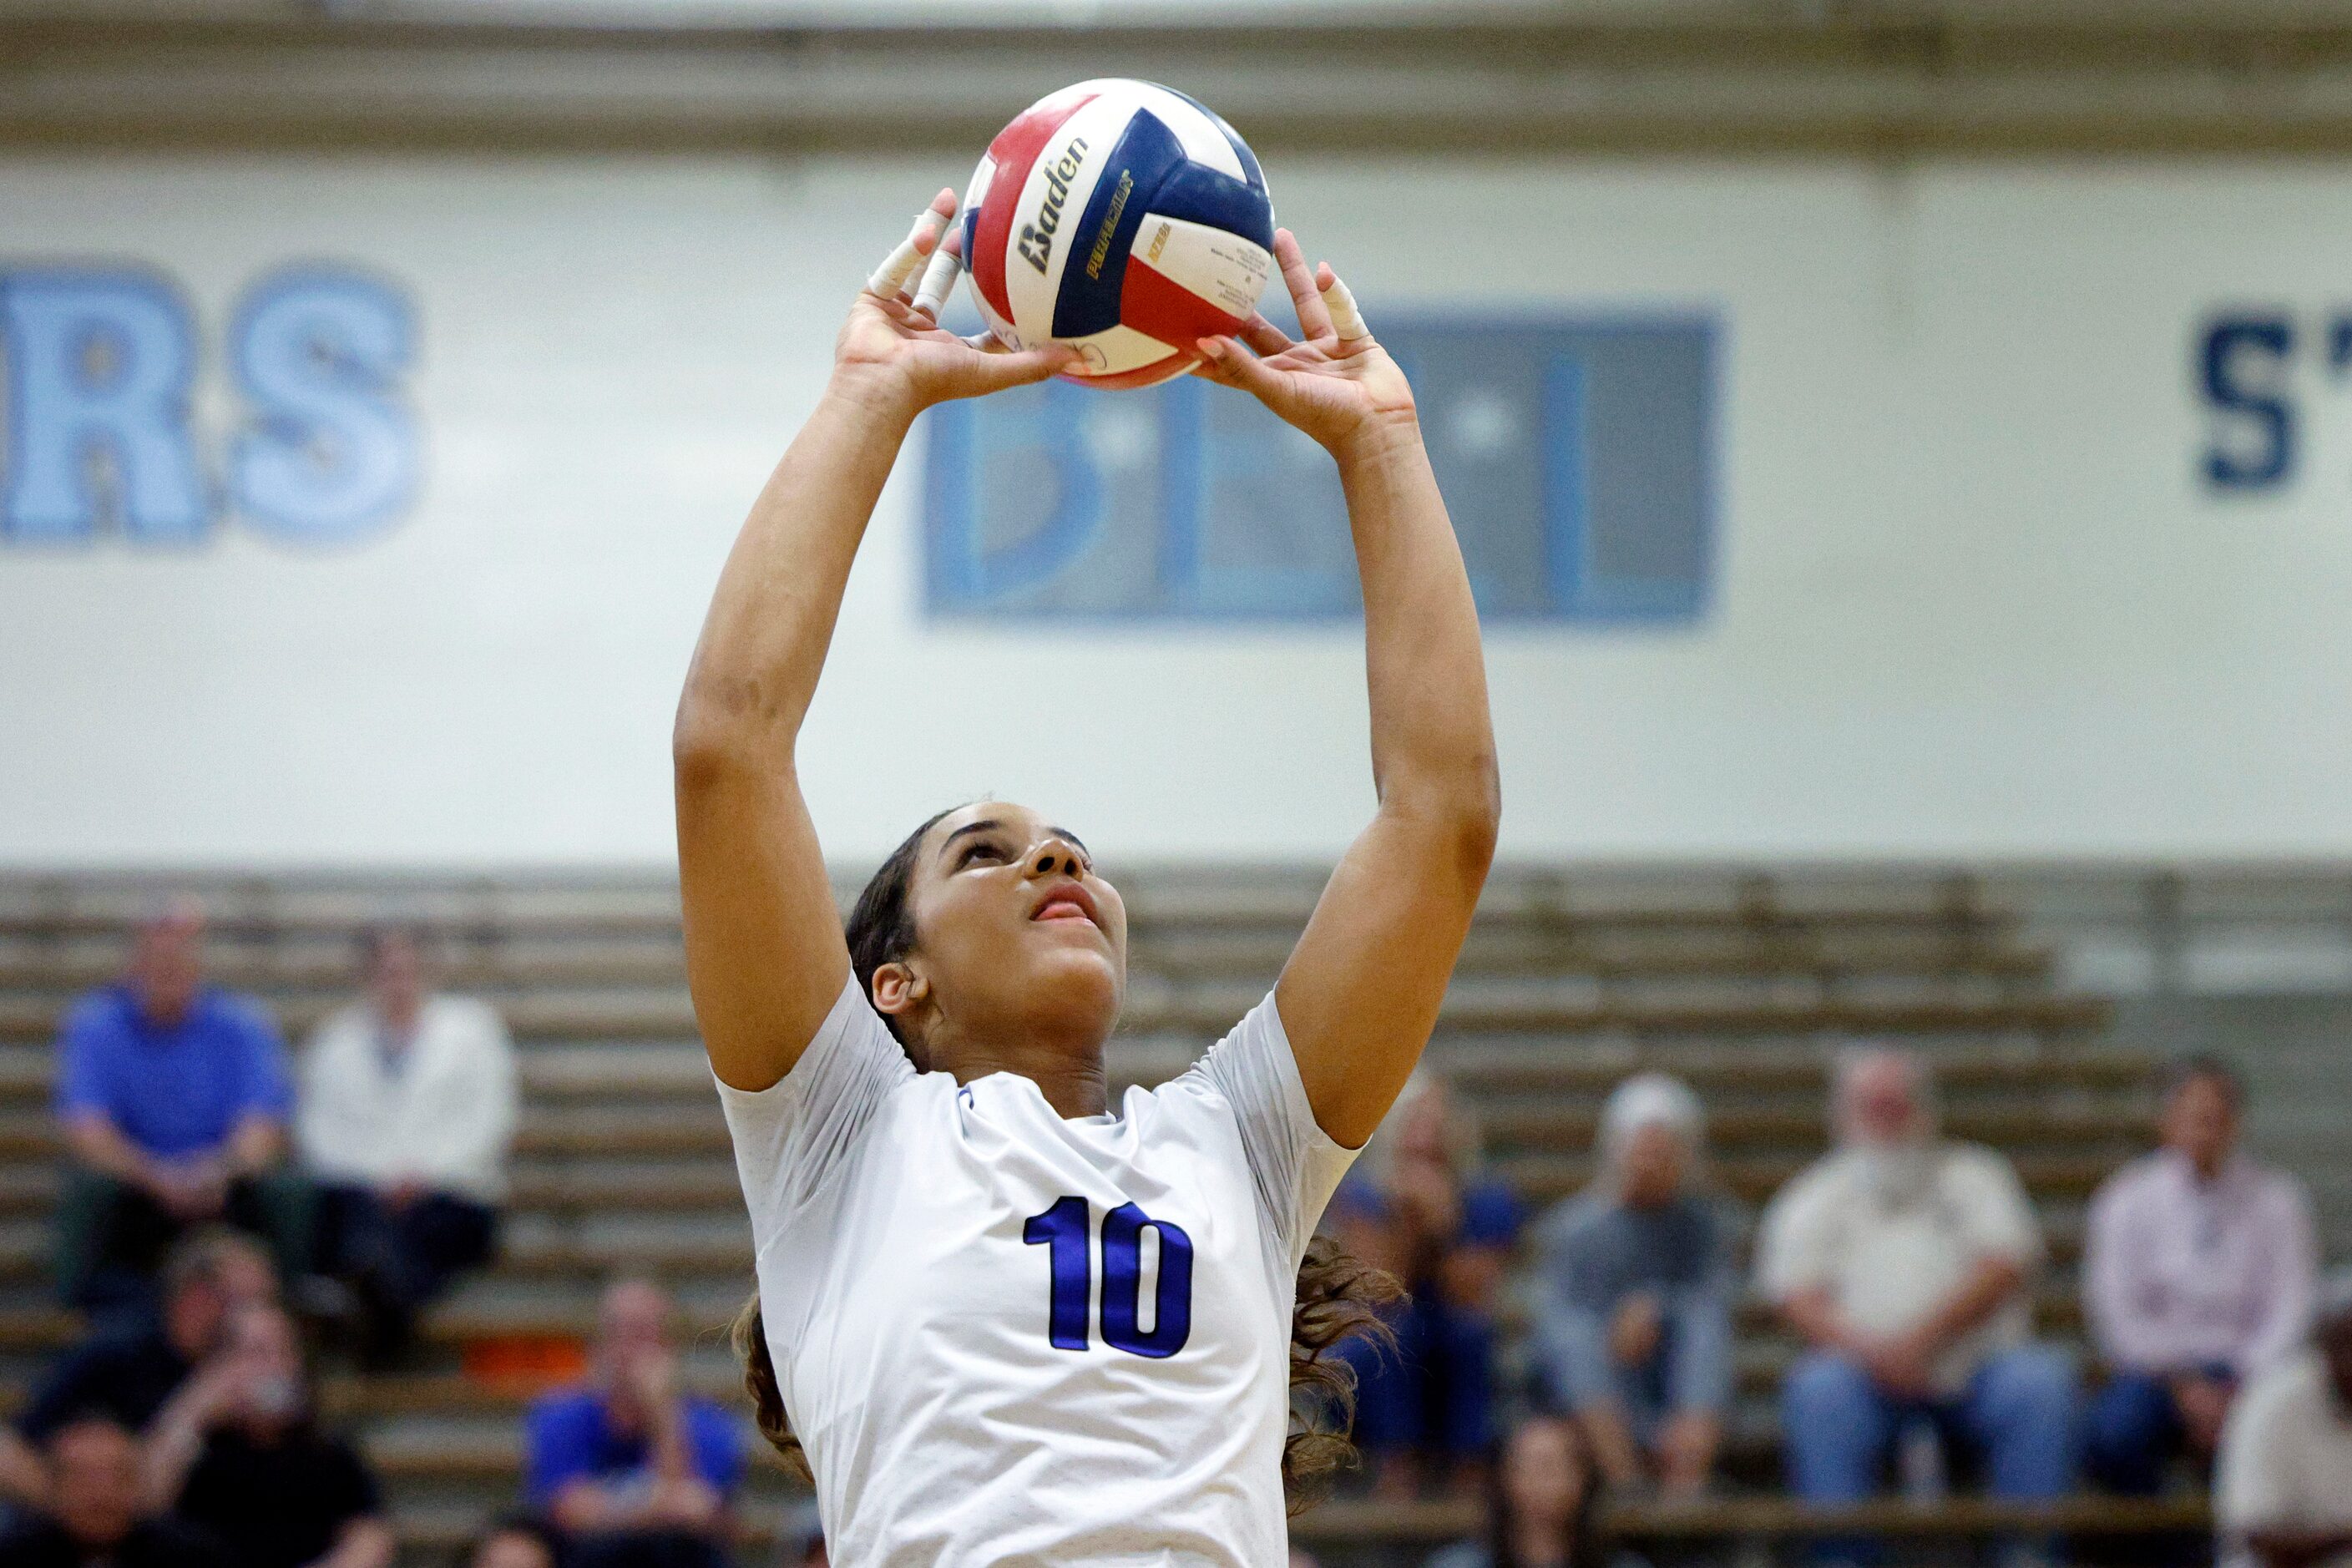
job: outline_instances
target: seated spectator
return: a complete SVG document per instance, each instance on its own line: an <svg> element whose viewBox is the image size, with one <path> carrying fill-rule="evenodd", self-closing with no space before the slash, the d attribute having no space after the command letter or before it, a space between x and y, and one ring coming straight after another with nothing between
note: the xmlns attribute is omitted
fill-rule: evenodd
<svg viewBox="0 0 2352 1568"><path fill-rule="evenodd" d="M1980 1460L1990 1493L2004 1500L2045 1500L2065 1495L2074 1481L2075 1377L2068 1357L2031 1339L2030 1280L2042 1246L2026 1194L2009 1163L1992 1150L1940 1140L1925 1063L1910 1053L1877 1048L1847 1057L1836 1076L1835 1110L1841 1146L1796 1177L1768 1206L1759 1237L1759 1285L1807 1346L1784 1384L1781 1418L1790 1486L1806 1502L1851 1503L1873 1493L1899 1432L1931 1428L1948 1452L1957 1447ZM1853 1542L1824 1547L1827 1560L1862 1561L1868 1553Z"/></svg>
<svg viewBox="0 0 2352 1568"><path fill-rule="evenodd" d="M1594 1531L1600 1486L1577 1425L1555 1416L1539 1415L1519 1422L1505 1443L1500 1461L1491 1468L1486 1540L1459 1542L1430 1556L1424 1568L1599 1568L1604 1560Z"/></svg>
<svg viewBox="0 0 2352 1568"><path fill-rule="evenodd" d="M1551 1397L1584 1426L1601 1469L1612 1487L1632 1487L1654 1479L1670 1493L1689 1496L1709 1480L1732 1391L1731 1310L1737 1282L1728 1220L1696 1186L1694 1172L1703 1148L1704 1117L1697 1099L1679 1080L1653 1073L1628 1079L1612 1093L1601 1120L1599 1177L1587 1191L1560 1204L1538 1226L1535 1336L1538 1369Z"/></svg>
<svg viewBox="0 0 2352 1568"><path fill-rule="evenodd" d="M0 1432L0 1489L11 1500L37 1507L46 1506L51 1479L40 1455L67 1423L99 1414L134 1434L142 1433L185 1381L194 1367L218 1346L228 1313L241 1305L274 1301L278 1286L267 1257L255 1243L233 1232L216 1230L189 1237L175 1248L164 1268L163 1300L159 1321L102 1329L68 1352L41 1376L11 1428Z"/></svg>
<svg viewBox="0 0 2352 1568"><path fill-rule="evenodd" d="M74 1416L56 1428L47 1443L47 1468L55 1479L46 1514L24 1521L0 1539L0 1568L235 1568L236 1561L216 1539L174 1520L146 1517L142 1503L140 1444L133 1433L110 1416L95 1413Z"/></svg>
<svg viewBox="0 0 2352 1568"><path fill-rule="evenodd" d="M625 1280L609 1287L601 1304L592 1384L540 1400L527 1417L527 1502L553 1521L566 1539L566 1568L712 1568L724 1563L733 1532L731 1504L744 1466L744 1436L736 1420L713 1402L682 1393L674 1342L674 1308L665 1293L646 1280Z"/></svg>
<svg viewBox="0 0 2352 1568"><path fill-rule="evenodd" d="M2160 1491L2167 1461L2184 1453L2202 1467L2216 1453L2228 1407L2245 1377L2300 1345L2310 1307L2317 1251L2307 1198L2294 1178L2255 1163L2236 1150L2242 1088L2231 1069L2210 1058L2183 1063L2168 1088L2159 1152L2126 1166L2105 1184L2091 1204L2084 1258L2085 1302L2097 1346L2112 1373L2087 1413L2084 1459L2093 1480L2129 1496Z"/></svg>
<svg viewBox="0 0 2352 1568"><path fill-rule="evenodd" d="M2218 1530L2231 1568L2352 1568L2352 1273L2333 1277L2321 1292L2309 1344L2254 1374L2227 1417L2219 1456L2215 1500Z"/></svg>
<svg viewBox="0 0 2352 1568"><path fill-rule="evenodd" d="M1403 1280L1412 1297L1387 1317L1396 1342L1386 1345L1360 1337L1341 1341L1339 1353L1356 1370L1356 1443L1372 1458L1376 1488L1385 1496L1407 1497L1420 1490L1423 1461L1435 1460L1455 1489L1474 1489L1492 1433L1491 1404L1495 1353L1495 1300L1519 1224L1518 1202L1504 1184L1486 1173L1476 1121L1455 1100L1444 1078L1425 1068L1415 1073L1330 1205L1330 1229L1360 1259Z"/></svg>
<svg viewBox="0 0 2352 1568"><path fill-rule="evenodd" d="M149 1502L220 1538L245 1568L390 1568L396 1544L374 1479L351 1447L316 1427L293 1321L274 1304L241 1307L231 1316L225 1341L157 1419L147 1445L144 1490Z"/></svg>
<svg viewBox="0 0 2352 1568"><path fill-rule="evenodd" d="M555 1531L545 1522L531 1515L510 1515L493 1522L461 1552L458 1561L462 1568L557 1568L561 1561L561 1542Z"/></svg>
<svg viewBox="0 0 2352 1568"><path fill-rule="evenodd" d="M445 1290L458 1272L485 1264L492 1252L516 1111L515 1063L507 1033L496 1012L479 1001L430 992L419 934L404 928L380 928L362 939L365 996L321 1024L302 1060L296 1135L302 1160L320 1185L317 1268L350 1288L362 1319L362 1356L372 1366L396 1363L408 1347L418 1311Z"/></svg>
<svg viewBox="0 0 2352 1568"><path fill-rule="evenodd" d="M278 1031L258 1003L204 984L204 920L194 903L174 903L142 925L126 978L81 999L68 1014L61 1031L56 1105L72 1162L59 1215L59 1286L68 1303L97 1310L152 1307L153 1276L173 1242L192 1228L224 1221L269 1240L288 1278L299 1269L308 1217L303 1187L280 1168L291 1094Z"/></svg>

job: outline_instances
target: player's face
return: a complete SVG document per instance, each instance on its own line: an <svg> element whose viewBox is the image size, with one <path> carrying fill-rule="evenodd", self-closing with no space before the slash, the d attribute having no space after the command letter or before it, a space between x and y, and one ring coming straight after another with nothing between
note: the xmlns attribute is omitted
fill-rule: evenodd
<svg viewBox="0 0 2352 1568"><path fill-rule="evenodd" d="M1075 835L1024 806L984 801L959 809L931 826L920 849L912 887L919 952L912 962L929 986L933 1006L967 1027L1015 1026L1026 1023L1100 1041L1116 1023L1125 979L1126 916L1118 890L1094 872L1091 857Z"/></svg>

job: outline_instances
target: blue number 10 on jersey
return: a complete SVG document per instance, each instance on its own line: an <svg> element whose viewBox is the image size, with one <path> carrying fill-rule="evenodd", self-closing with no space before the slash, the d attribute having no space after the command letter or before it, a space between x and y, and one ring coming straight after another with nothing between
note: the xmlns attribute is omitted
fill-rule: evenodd
<svg viewBox="0 0 2352 1568"><path fill-rule="evenodd" d="M1145 1357L1164 1358L1181 1350L1190 1336L1193 1246L1187 1233L1171 1222L1151 1219L1131 1202L1107 1212L1101 1223L1101 1251L1104 1278L1100 1310L1102 1339L1110 1347ZM1092 1290L1088 1201L1070 1194L1024 1223L1024 1242L1048 1246L1051 1279L1049 1338L1055 1348L1084 1351L1088 1345L1087 1318ZM1142 1235L1147 1226L1159 1232L1159 1265L1152 1328L1147 1332L1140 1328Z"/></svg>

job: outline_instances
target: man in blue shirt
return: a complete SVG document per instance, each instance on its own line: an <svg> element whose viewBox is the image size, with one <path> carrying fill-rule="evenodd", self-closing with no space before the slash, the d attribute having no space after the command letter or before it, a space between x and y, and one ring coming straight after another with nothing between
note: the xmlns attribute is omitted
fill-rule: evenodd
<svg viewBox="0 0 2352 1568"><path fill-rule="evenodd" d="M225 1221L270 1240L282 1273L297 1266L307 1216L299 1184L281 1169L291 1097L285 1049L275 1025L258 1003L204 983L204 915L192 901L176 901L142 924L125 979L81 998L66 1016L60 1031L56 1106L72 1163L60 1222L59 1285L68 1303L100 1310L151 1304L154 1276L163 1254L186 1230Z"/></svg>
<svg viewBox="0 0 2352 1568"><path fill-rule="evenodd" d="M660 1288L642 1279L614 1283L601 1301L593 1381L584 1387L547 1395L532 1407L527 1419L527 1503L565 1533L569 1568L719 1568L734 1532L731 1500L744 1466L744 1436L739 1422L713 1402L681 1392L673 1334L675 1308Z"/></svg>

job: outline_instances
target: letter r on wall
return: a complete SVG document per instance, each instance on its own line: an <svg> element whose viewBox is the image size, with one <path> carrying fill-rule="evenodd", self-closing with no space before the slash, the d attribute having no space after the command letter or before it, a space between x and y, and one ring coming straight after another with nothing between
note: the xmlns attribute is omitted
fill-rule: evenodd
<svg viewBox="0 0 2352 1568"><path fill-rule="evenodd" d="M158 543L189 542L202 537L209 514L190 426L189 394L195 357L193 326L186 308L163 283L136 272L32 270L0 274L0 355L5 355L9 426L5 491L0 491L0 529L21 542L83 542L92 538L110 512L131 539Z"/></svg>

